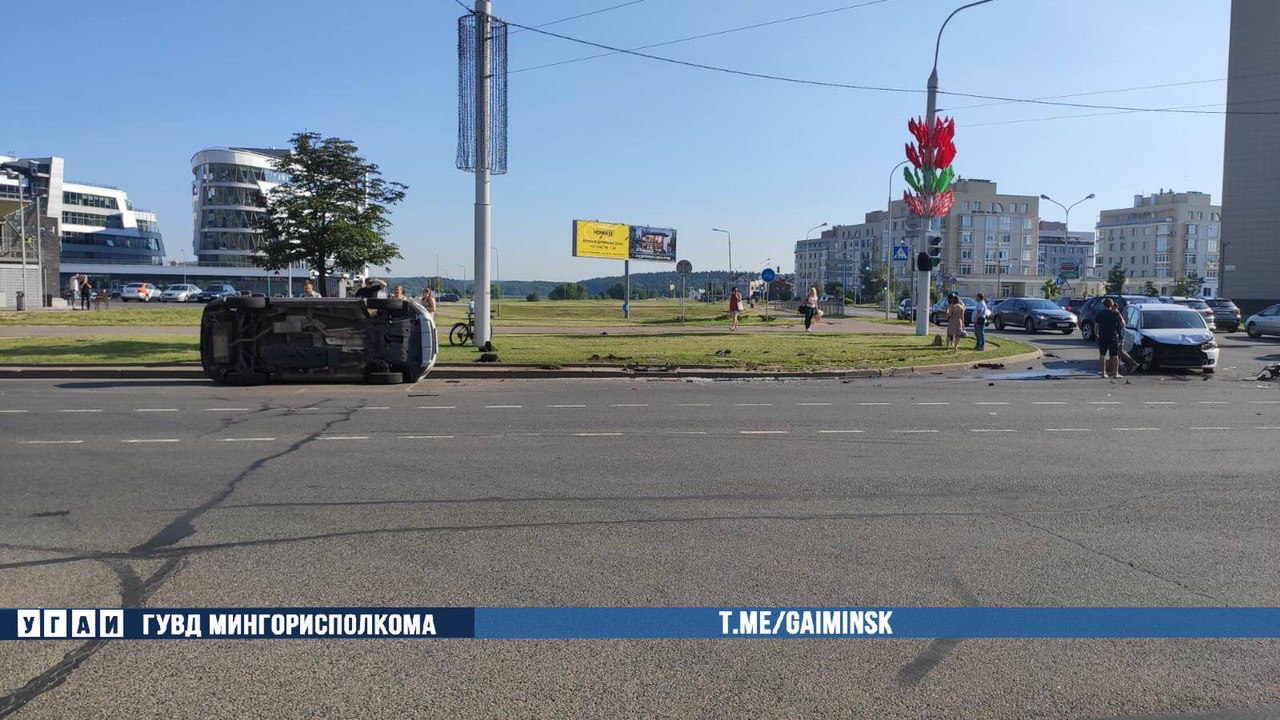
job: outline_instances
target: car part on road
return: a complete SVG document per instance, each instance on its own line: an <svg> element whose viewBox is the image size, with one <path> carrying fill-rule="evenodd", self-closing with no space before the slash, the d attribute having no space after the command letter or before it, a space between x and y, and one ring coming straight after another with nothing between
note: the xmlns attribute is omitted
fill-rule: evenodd
<svg viewBox="0 0 1280 720"><path fill-rule="evenodd" d="M321 298L271 299L260 296L234 296L216 299L206 306L202 317L200 342L202 366L207 377L229 385L257 385L278 381L363 381L374 385L416 381L434 366L438 350L435 325L430 315L420 304L396 299Z"/></svg>

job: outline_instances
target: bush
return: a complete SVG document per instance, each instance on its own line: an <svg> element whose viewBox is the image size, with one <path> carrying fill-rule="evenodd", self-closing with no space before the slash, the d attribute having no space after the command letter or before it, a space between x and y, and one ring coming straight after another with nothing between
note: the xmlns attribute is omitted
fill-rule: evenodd
<svg viewBox="0 0 1280 720"><path fill-rule="evenodd" d="M526 297L526 302L536 302L540 301L540 297L537 292L530 292Z"/></svg>

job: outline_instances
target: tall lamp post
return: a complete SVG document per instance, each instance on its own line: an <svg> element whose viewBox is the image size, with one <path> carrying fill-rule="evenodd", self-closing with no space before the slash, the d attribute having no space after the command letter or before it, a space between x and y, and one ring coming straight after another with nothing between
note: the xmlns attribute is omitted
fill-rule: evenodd
<svg viewBox="0 0 1280 720"><path fill-rule="evenodd" d="M966 9L990 2L992 0L978 0L959 7L950 14L939 29L935 46L935 55L932 70L928 80L927 89L926 128L933 128L935 123L938 85L938 74L937 69L941 38L946 26L955 15ZM917 275L915 308L929 307L930 271L918 271ZM918 253L927 253L927 234L932 225L932 218L921 218L921 225L918 232L917 243ZM928 313L916 312L916 336L928 335Z"/></svg>
<svg viewBox="0 0 1280 720"><path fill-rule="evenodd" d="M1069 240L1069 214L1072 208L1088 200L1095 198L1095 193L1090 193L1089 195L1067 206L1054 200L1045 194L1040 195L1040 199L1047 201L1056 205L1064 210L1064 242Z"/></svg>
<svg viewBox="0 0 1280 720"><path fill-rule="evenodd" d="M889 320L890 305L892 293L891 289L894 283L893 270L893 241L891 232L892 222L893 180L899 169L908 164L909 160L903 160L893 167L889 175L888 182L888 202L886 208L885 239L885 255L887 267L885 291L885 319Z"/></svg>
<svg viewBox="0 0 1280 720"><path fill-rule="evenodd" d="M729 285L732 281L733 277L732 248L731 233L727 230L717 228L713 228L712 231L726 234L728 247L728 271L726 281L724 288L724 295L727 297L729 289Z"/></svg>
<svg viewBox="0 0 1280 720"><path fill-rule="evenodd" d="M455 264L462 270L462 287L461 289L464 296L467 294L466 283L467 274L466 273L466 265L458 263L460 264Z"/></svg>

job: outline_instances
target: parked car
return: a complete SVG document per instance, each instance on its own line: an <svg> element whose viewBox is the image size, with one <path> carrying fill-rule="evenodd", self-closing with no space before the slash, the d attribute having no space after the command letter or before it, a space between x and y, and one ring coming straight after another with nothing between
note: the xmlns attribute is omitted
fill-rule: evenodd
<svg viewBox="0 0 1280 720"><path fill-rule="evenodd" d="M213 284L205 287L202 291L197 294L196 299L199 302L209 302L215 299L240 295L238 291L232 286L228 284Z"/></svg>
<svg viewBox="0 0 1280 720"><path fill-rule="evenodd" d="M460 300L460 296L457 294L451 293L447 293L439 296L437 301L444 302L457 302Z"/></svg>
<svg viewBox="0 0 1280 720"><path fill-rule="evenodd" d="M1064 297L1056 298L1055 304L1062 309L1078 316L1080 307L1085 303L1085 298L1077 297Z"/></svg>
<svg viewBox="0 0 1280 720"><path fill-rule="evenodd" d="M946 313L947 311L947 299L945 297L933 305L931 312L931 320L934 324L941 325L947 325ZM972 315L977 303L976 299L969 297L960 297L961 300L965 307L964 322L965 325L971 325L973 320Z"/></svg>
<svg viewBox="0 0 1280 720"><path fill-rule="evenodd" d="M193 301L202 290L196 286L189 284L175 284L167 287L161 294L159 299L163 302L186 302Z"/></svg>
<svg viewBox="0 0 1280 720"><path fill-rule="evenodd" d="M1116 303L1118 311L1123 315L1129 305L1156 303L1160 301L1150 297L1141 295L1128 295L1108 294L1088 298L1077 313L1079 326L1083 339L1090 341L1095 340L1093 323L1096 316L1102 309L1102 300L1109 299Z"/></svg>
<svg viewBox="0 0 1280 720"><path fill-rule="evenodd" d="M1207 374L1213 373L1216 368L1219 350L1211 328L1198 310L1174 303L1129 304L1124 314L1126 322L1123 338L1123 347L1138 365L1138 369L1151 370L1163 367L1200 369Z"/></svg>
<svg viewBox="0 0 1280 720"><path fill-rule="evenodd" d="M913 304L911 298L906 298L899 303L897 309L897 319L902 320L910 320L914 319Z"/></svg>
<svg viewBox="0 0 1280 720"><path fill-rule="evenodd" d="M1245 323L1246 332L1250 337L1257 338L1265 334L1280 335L1280 303L1266 308L1248 318Z"/></svg>
<svg viewBox="0 0 1280 720"><path fill-rule="evenodd" d="M1068 335L1075 331L1078 321L1076 315L1063 309L1052 301L1042 298L1023 297L1006 299L995 312L992 323L997 331L1002 331L1008 326L1022 327L1027 333L1034 333L1043 330L1056 330Z"/></svg>
<svg viewBox="0 0 1280 720"><path fill-rule="evenodd" d="M1203 300L1199 298L1183 297L1170 297L1168 302L1191 308L1200 313L1205 320L1210 330L1216 330L1216 311Z"/></svg>
<svg viewBox="0 0 1280 720"><path fill-rule="evenodd" d="M158 287L150 283L129 283L122 288L120 295L120 299L125 302L133 301L148 302L160 298L161 292Z"/></svg>
<svg viewBox="0 0 1280 720"><path fill-rule="evenodd" d="M1204 298L1204 302L1215 311L1215 329L1227 332L1235 332L1240 329L1241 321L1240 310L1232 300L1224 298Z"/></svg>
<svg viewBox="0 0 1280 720"><path fill-rule="evenodd" d="M219 298L206 305L202 316L200 346L204 373L216 382L235 385L258 385L275 381L360 381L376 384L394 384L419 380L434 364L439 347L433 317L418 302L389 298L309 298L270 299L257 295Z"/></svg>

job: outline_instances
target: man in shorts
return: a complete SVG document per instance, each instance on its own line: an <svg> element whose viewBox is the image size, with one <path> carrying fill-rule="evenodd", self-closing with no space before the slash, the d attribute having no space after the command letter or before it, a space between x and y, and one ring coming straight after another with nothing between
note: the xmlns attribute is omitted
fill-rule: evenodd
<svg viewBox="0 0 1280 720"><path fill-rule="evenodd" d="M1103 300L1103 309L1095 319L1095 334L1099 347L1101 376L1105 378L1110 377L1120 378L1120 358L1122 350L1121 346L1123 331L1125 324L1123 317L1119 313L1113 300L1108 298Z"/></svg>

